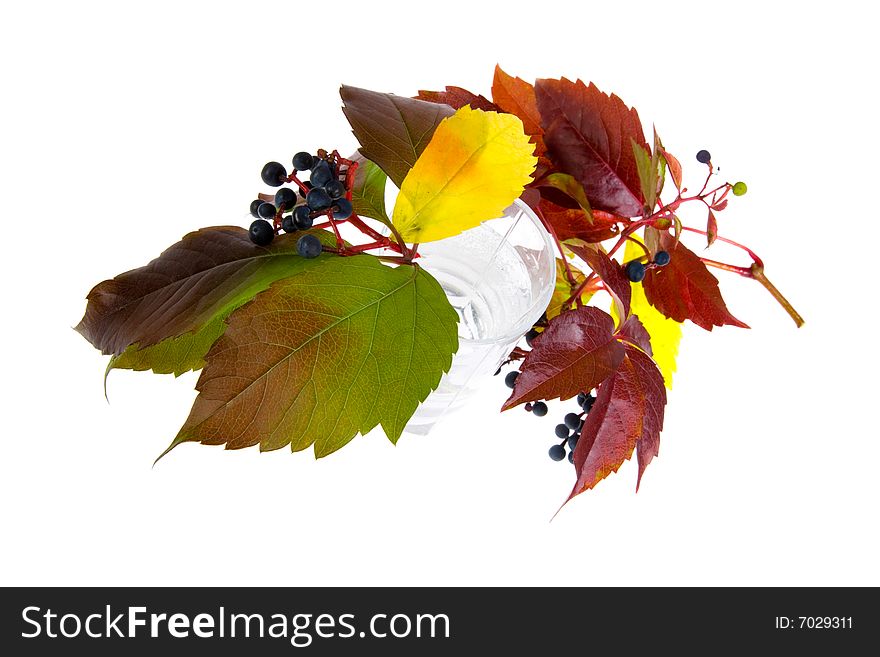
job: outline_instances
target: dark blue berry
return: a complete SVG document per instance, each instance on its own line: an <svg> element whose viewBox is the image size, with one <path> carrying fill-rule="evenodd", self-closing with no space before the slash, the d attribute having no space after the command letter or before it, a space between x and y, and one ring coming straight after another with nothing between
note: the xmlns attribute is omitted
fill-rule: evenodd
<svg viewBox="0 0 880 657"><path fill-rule="evenodd" d="M262 168L261 177L265 184L276 187L280 186L286 181L287 175L285 167L281 164L277 162L269 162Z"/></svg>
<svg viewBox="0 0 880 657"><path fill-rule="evenodd" d="M568 454L568 461L573 464L574 462L574 452L572 451L571 450Z"/></svg>
<svg viewBox="0 0 880 657"><path fill-rule="evenodd" d="M516 381L519 375L519 371L512 371L506 375L504 380L507 387L513 389L515 386Z"/></svg>
<svg viewBox="0 0 880 657"><path fill-rule="evenodd" d="M577 394L577 402L578 406L582 407L587 396L585 393L582 392Z"/></svg>
<svg viewBox="0 0 880 657"><path fill-rule="evenodd" d="M334 177L329 164L325 161L320 159L312 168L310 178L310 182L316 187L323 187L329 183Z"/></svg>
<svg viewBox="0 0 880 657"><path fill-rule="evenodd" d="M287 216L283 217L281 224L282 229L287 233L292 233L298 231L292 214Z"/></svg>
<svg viewBox="0 0 880 657"><path fill-rule="evenodd" d="M306 200L309 208L314 211L318 211L327 210L331 205L332 201L326 191L321 187L315 187L309 191Z"/></svg>
<svg viewBox="0 0 880 657"><path fill-rule="evenodd" d="M578 414L573 413L569 413L565 415L564 420L565 425L572 431L576 430L580 425L580 418Z"/></svg>
<svg viewBox="0 0 880 657"><path fill-rule="evenodd" d="M579 438L579 434L575 433L570 435L567 442L569 448L572 452L575 449Z"/></svg>
<svg viewBox="0 0 880 657"><path fill-rule="evenodd" d="M596 399L593 395L588 395L582 405L583 410L588 413L594 405Z"/></svg>
<svg viewBox="0 0 880 657"><path fill-rule="evenodd" d="M322 248L320 240L315 235L303 235L297 242L297 251L299 255L305 258L314 258L320 255Z"/></svg>
<svg viewBox="0 0 880 657"><path fill-rule="evenodd" d="M341 198L346 195L346 190L345 186L341 181L337 180L332 180L324 186L326 190L332 199L337 199Z"/></svg>
<svg viewBox="0 0 880 657"><path fill-rule="evenodd" d="M558 424L555 428L555 435L560 438L567 438L569 435L569 428L564 424Z"/></svg>
<svg viewBox="0 0 880 657"><path fill-rule="evenodd" d="M333 201L333 218L342 220L349 218L353 212L352 202L344 198L340 198Z"/></svg>
<svg viewBox="0 0 880 657"><path fill-rule="evenodd" d="M529 330L525 335L525 339L528 346L531 347L534 341L540 334L538 331L534 329Z"/></svg>
<svg viewBox="0 0 880 657"><path fill-rule="evenodd" d="M634 283L639 283L645 278L645 267L641 262L634 260L626 264L626 274L629 280Z"/></svg>
<svg viewBox="0 0 880 657"><path fill-rule="evenodd" d="M553 461L560 461L564 459L566 455L564 447L561 445L554 445L549 449L548 453L550 457Z"/></svg>
<svg viewBox="0 0 880 657"><path fill-rule="evenodd" d="M255 199L257 200L252 201L250 205L250 213L254 218L259 218L258 209L264 202L264 201L260 199Z"/></svg>
<svg viewBox="0 0 880 657"><path fill-rule="evenodd" d="M532 413L537 416L540 417L546 416L548 412L548 407L546 403L540 401L533 404Z"/></svg>
<svg viewBox="0 0 880 657"><path fill-rule="evenodd" d="M305 191L301 190L300 192L304 199L306 197L308 193L314 186L310 181L305 181L301 183L304 188L305 186Z"/></svg>
<svg viewBox="0 0 880 657"><path fill-rule="evenodd" d="M273 219L276 214L276 208L272 203L264 202L258 207L257 212L258 216L263 219Z"/></svg>
<svg viewBox="0 0 880 657"><path fill-rule="evenodd" d="M249 229L249 236L252 242L260 246L265 246L272 242L275 234L272 225L268 222L262 219L256 219L251 225Z"/></svg>
<svg viewBox="0 0 880 657"><path fill-rule="evenodd" d="M300 230L306 230L312 227L313 223L313 219L310 217L311 212L308 206L303 205L296 207L292 216L296 228Z"/></svg>
<svg viewBox="0 0 880 657"><path fill-rule="evenodd" d="M279 189L274 198L274 203L277 208L281 210L287 210L293 207L297 201L297 194L293 189L284 187L286 188Z"/></svg>
<svg viewBox="0 0 880 657"><path fill-rule="evenodd" d="M669 263L671 258L669 253L666 251L658 251L655 255L654 259L654 263L659 266L664 266Z"/></svg>
<svg viewBox="0 0 880 657"><path fill-rule="evenodd" d="M711 160L711 155L708 150L702 149L696 155L697 161L703 164L708 164Z"/></svg>
<svg viewBox="0 0 880 657"><path fill-rule="evenodd" d="M298 152L293 157L292 162L294 169L301 171L312 169L315 157L311 154L306 152Z"/></svg>

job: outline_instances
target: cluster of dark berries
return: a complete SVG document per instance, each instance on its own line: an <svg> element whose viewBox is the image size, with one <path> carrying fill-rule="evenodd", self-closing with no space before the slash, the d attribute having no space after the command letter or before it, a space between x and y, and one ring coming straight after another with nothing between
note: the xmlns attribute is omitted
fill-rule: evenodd
<svg viewBox="0 0 880 657"><path fill-rule="evenodd" d="M585 418L595 403L595 396L582 392L577 395L578 412L570 412L565 415L561 424L556 425L554 430L556 437L561 439L561 443L553 445L549 450L549 457L555 461L562 461L566 456L566 445L568 449L568 460L573 463L573 454L582 430ZM524 409L539 417L547 416L549 406L543 401L525 403ZM520 372L511 370L505 377L505 384L512 389L515 385Z"/></svg>
<svg viewBox="0 0 880 657"><path fill-rule="evenodd" d="M633 260L625 264L625 272L629 280L633 283L638 283L644 280L647 268L652 265L662 267L670 263L670 254L666 251L658 251L655 255L653 261L647 265L638 260Z"/></svg>
<svg viewBox="0 0 880 657"><path fill-rule="evenodd" d="M595 401L595 396L580 392L577 397L578 412L570 412L565 415L562 423L556 425L554 430L555 436L562 441L550 447L548 454L553 461L562 461L566 456L566 446L568 450L568 461L573 464L574 458L574 452L582 431L586 416L592 408Z"/></svg>
<svg viewBox="0 0 880 657"><path fill-rule="evenodd" d="M294 172L288 176L286 168L280 162L269 162L262 168L261 177L263 182L273 187L280 187L271 202L255 199L250 206L250 214L256 218L249 228L250 239L257 245L265 246L272 242L276 233L280 229L290 233L311 228L316 217L327 216L337 220L344 220L350 217L353 210L351 201L346 197L348 190L344 181L345 173L337 155L319 151L317 155L304 152L297 153L292 160ZM311 258L319 256L323 248L320 241L315 235L304 235L297 241L297 251L302 257ZM298 179L297 172L310 171L309 181ZM285 183L294 183L296 187L285 187Z"/></svg>

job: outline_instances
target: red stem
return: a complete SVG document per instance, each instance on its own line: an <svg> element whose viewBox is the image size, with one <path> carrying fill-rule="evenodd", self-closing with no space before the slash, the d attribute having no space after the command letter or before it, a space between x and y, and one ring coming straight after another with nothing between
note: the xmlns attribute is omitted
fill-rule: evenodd
<svg viewBox="0 0 880 657"><path fill-rule="evenodd" d="M577 283L572 271L562 244L557 235L555 229L550 222L546 220L540 208L534 206L533 210L540 220L545 228L551 236L558 250L565 269L566 278L570 286L574 287Z"/></svg>
<svg viewBox="0 0 880 657"><path fill-rule="evenodd" d="M627 235L626 238L628 240L635 243L642 248L646 256L650 257L650 252L647 246L640 240L632 235Z"/></svg>
<svg viewBox="0 0 880 657"><path fill-rule="evenodd" d="M712 267L735 273L748 278L753 278L752 272L750 268L733 265L701 257L700 260L705 264Z"/></svg>
<svg viewBox="0 0 880 657"><path fill-rule="evenodd" d="M715 240L724 242L741 249L748 253L755 263L762 267L764 266L763 261L749 248L732 240L723 237L717 234ZM682 226L682 230L702 235L707 236L706 232L698 229Z"/></svg>

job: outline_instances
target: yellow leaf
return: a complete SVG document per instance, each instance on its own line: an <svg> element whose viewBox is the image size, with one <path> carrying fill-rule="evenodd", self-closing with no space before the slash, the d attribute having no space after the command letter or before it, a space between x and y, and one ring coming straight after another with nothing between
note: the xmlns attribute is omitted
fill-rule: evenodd
<svg viewBox="0 0 880 657"><path fill-rule="evenodd" d="M661 370L666 387L672 389L673 374L676 370L676 360L682 335L682 324L667 318L649 304L644 293L643 286L639 284L631 284L632 293L631 306L631 312L638 317L649 334L654 360ZM644 255L641 247L628 240L624 258L624 263ZM615 308L616 304L612 304L611 314L618 320Z"/></svg>
<svg viewBox="0 0 880 657"><path fill-rule="evenodd" d="M573 292L567 279L564 264L560 258L556 258L556 277L555 288L547 309L546 314L548 320L552 319L561 313L562 304L572 296ZM576 284L582 284L587 276L572 264L568 264L571 270ZM593 291L584 291L581 296L582 303L586 305L593 295Z"/></svg>
<svg viewBox="0 0 880 657"><path fill-rule="evenodd" d="M524 132L521 120L514 115L474 110L466 105L439 124L427 146L403 181L394 209L392 221L406 242L427 242L454 236L485 221L501 216L503 212L522 192L531 179L537 160L533 154L534 146Z"/></svg>

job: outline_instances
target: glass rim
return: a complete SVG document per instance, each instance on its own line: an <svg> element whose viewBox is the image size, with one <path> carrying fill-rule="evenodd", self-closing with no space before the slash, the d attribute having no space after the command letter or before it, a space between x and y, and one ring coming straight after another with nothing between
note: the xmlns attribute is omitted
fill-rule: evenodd
<svg viewBox="0 0 880 657"><path fill-rule="evenodd" d="M486 338L474 339L458 337L460 341L475 345L486 345L510 342L514 342L523 336L533 324L528 322L528 318L539 304L548 305L553 293L553 287L549 286L546 301L539 298L535 299L526 311L522 313L520 321L509 331L503 334ZM553 253L554 245L550 234L531 207L518 197L509 207L516 207L518 211L527 217L538 234L543 239L545 248L547 253ZM552 281L555 277L555 272L551 270L549 275ZM511 219L503 216L483 223L500 219ZM551 257L551 265L555 265L555 259Z"/></svg>

